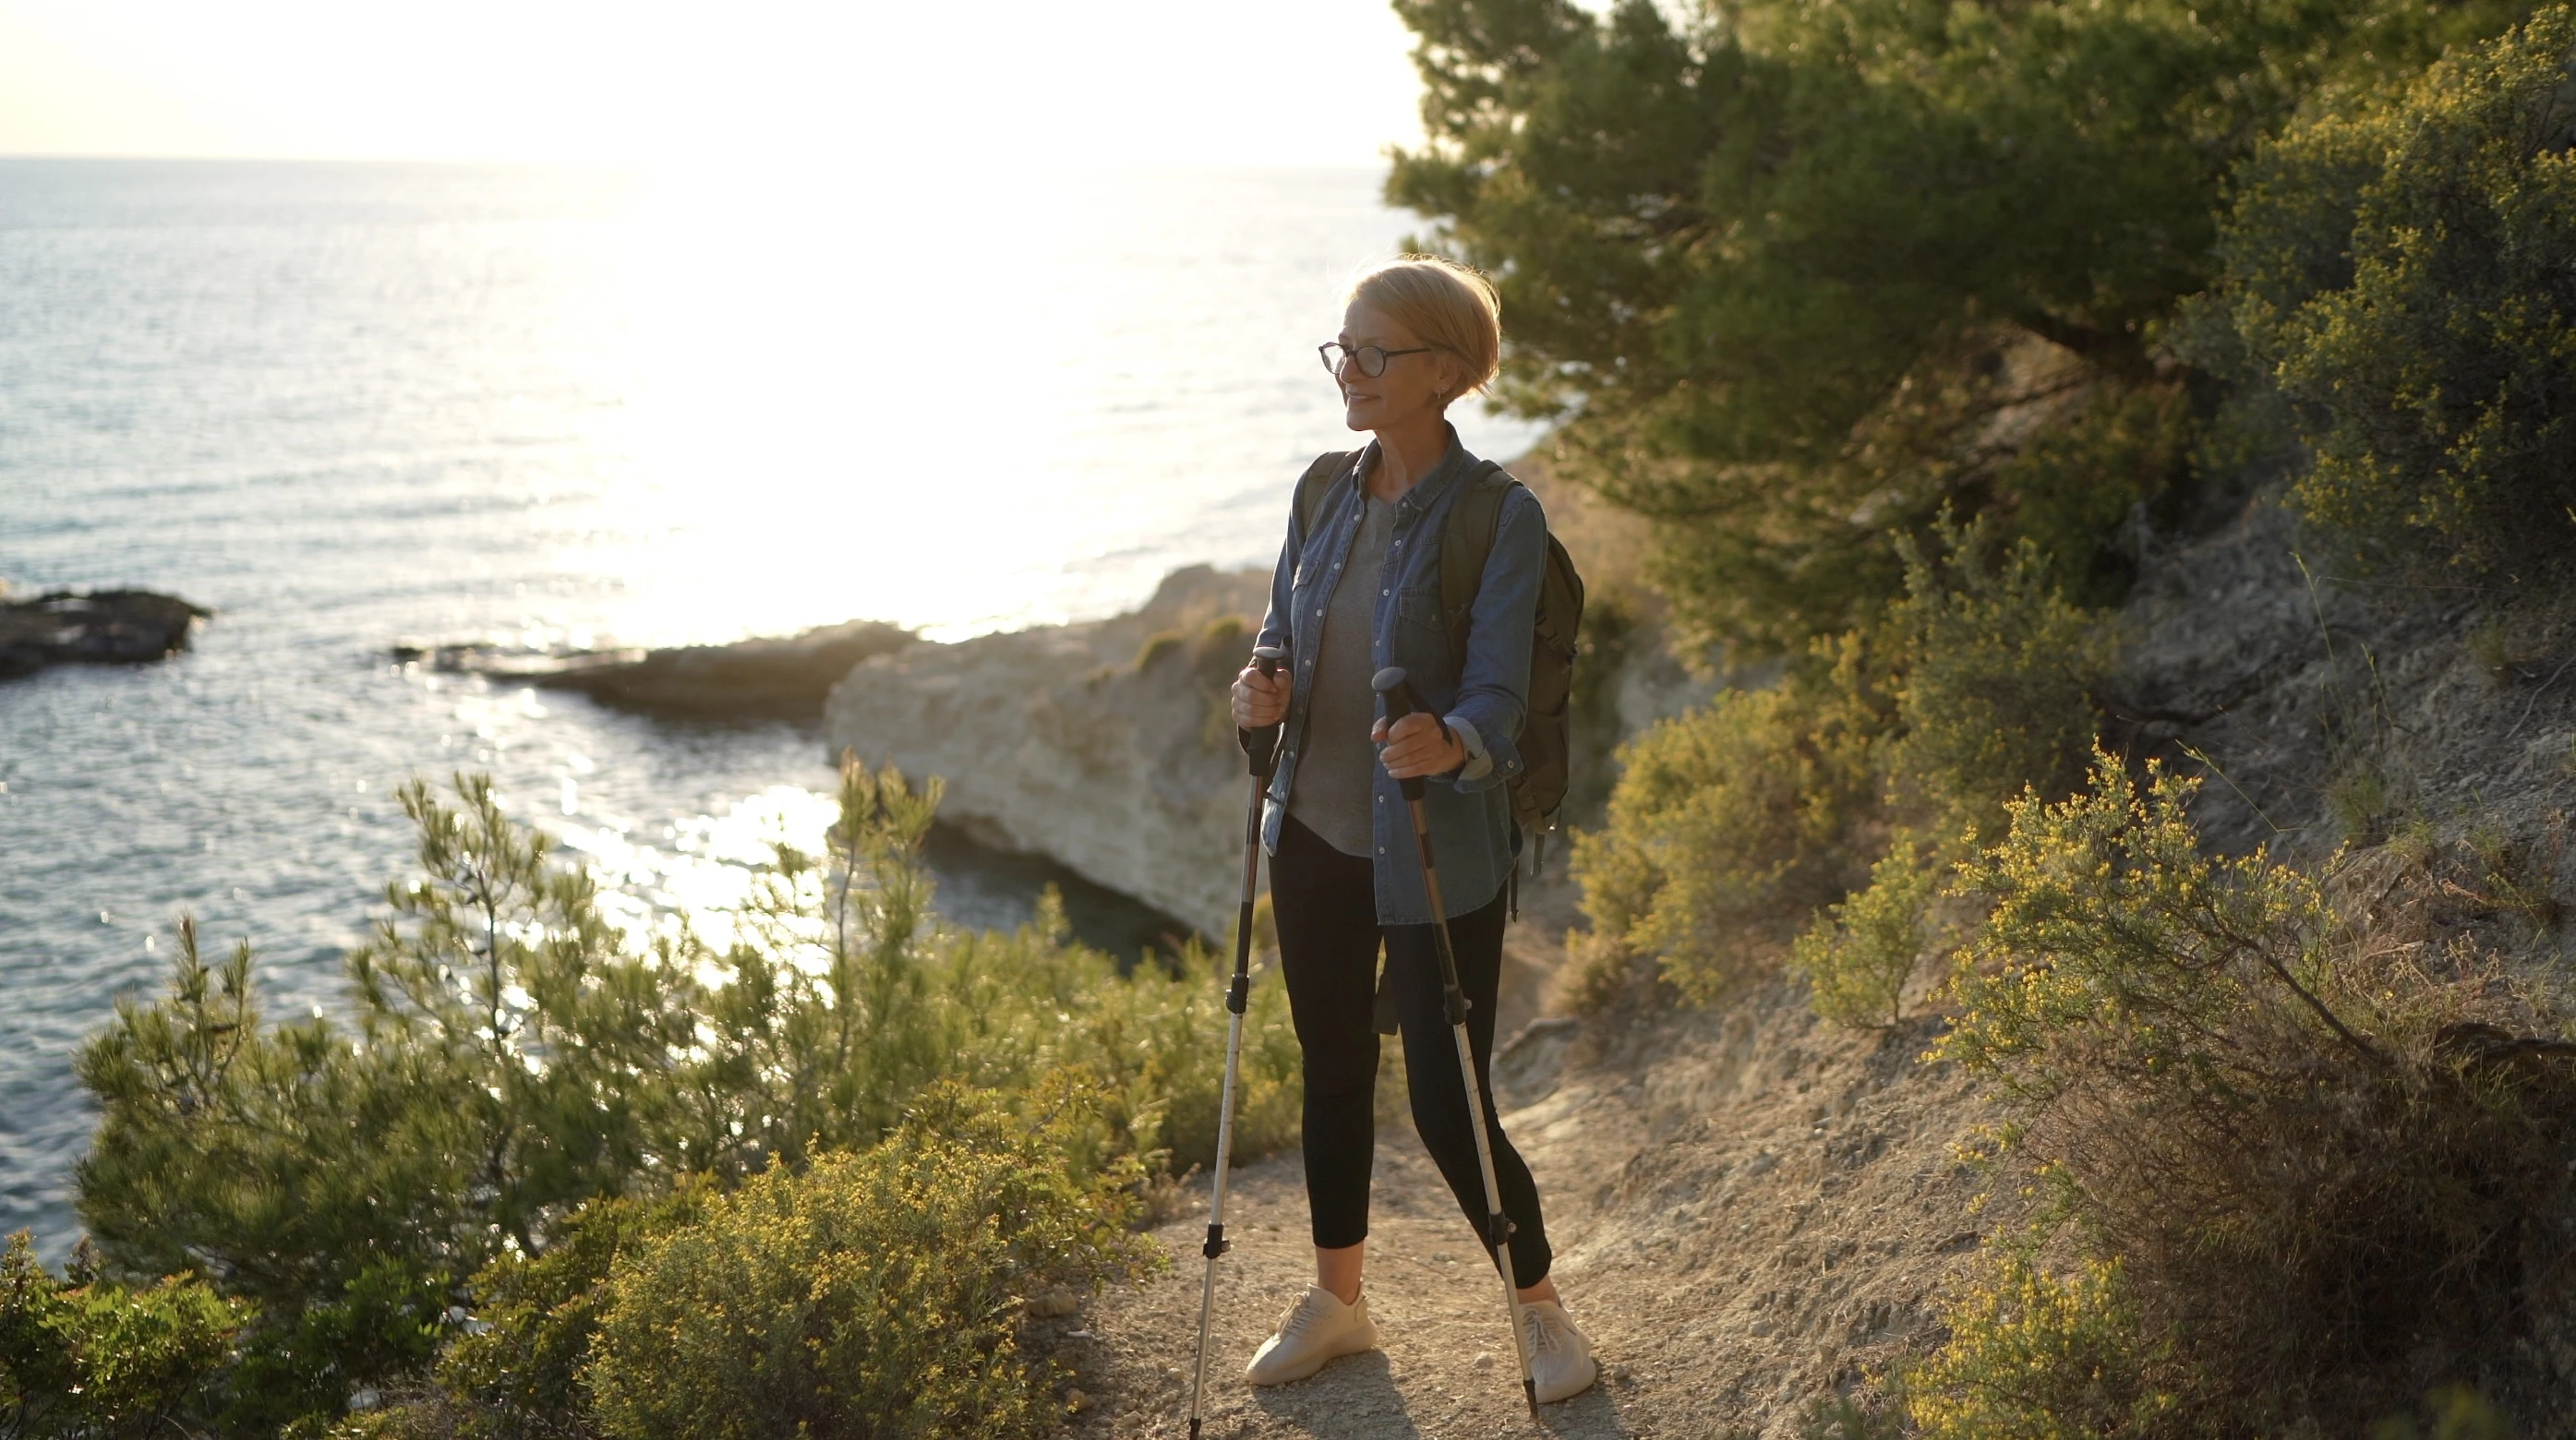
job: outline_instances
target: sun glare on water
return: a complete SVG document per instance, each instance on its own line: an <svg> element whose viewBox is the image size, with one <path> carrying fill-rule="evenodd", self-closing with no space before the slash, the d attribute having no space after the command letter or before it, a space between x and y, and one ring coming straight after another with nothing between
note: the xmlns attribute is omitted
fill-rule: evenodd
<svg viewBox="0 0 2576 1440"><path fill-rule="evenodd" d="M940 639L1110 613L1136 603L1179 564L1263 564L1276 552L1285 484L1317 449L1349 442L1311 347L1336 324L1340 286L1358 268L1396 252L1406 221L1379 206L1367 171L1071 173L1016 183L1007 195L899 171L795 188L771 176L659 176L641 189L601 309L627 330L611 348L619 400L592 557L623 582L610 630L654 642L782 632L852 618L894 620ZM1473 446L1509 456L1525 431L1479 414L1460 418Z"/></svg>
<svg viewBox="0 0 2576 1440"><path fill-rule="evenodd" d="M1061 378L1068 347L1060 300L1048 294L1046 216L998 232L968 197L833 185L807 197L693 184L659 186L646 198L629 275L637 318L634 503L644 632L689 629L772 631L864 615L959 634L1048 618L1067 601L1054 577L1091 542L1070 489Z"/></svg>

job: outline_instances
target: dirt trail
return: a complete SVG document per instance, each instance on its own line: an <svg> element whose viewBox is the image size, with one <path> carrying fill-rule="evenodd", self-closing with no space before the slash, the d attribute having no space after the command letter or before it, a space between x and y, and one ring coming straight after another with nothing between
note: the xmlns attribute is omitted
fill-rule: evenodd
<svg viewBox="0 0 2576 1440"><path fill-rule="evenodd" d="M1605 1377L1591 1393L1544 1409L1542 1433L1571 1437L1795 1437L1820 1396L1870 1392L1890 1361L1926 1340L1942 1284L1980 1239L1965 1203L1978 1183L1949 1148L1982 1114L1955 1073L1919 1063L1929 1027L1860 1034L1820 1026L1795 987L1773 982L1725 1009L1545 1023L1522 1032L1497 1060L1497 1092L1508 1129L1539 1180L1568 1308L1595 1342ZM1409 1126L1380 1125L1367 1288L1385 1349L1338 1361L1307 1382L1258 1391L1241 1383L1242 1366L1312 1275L1301 1163L1292 1153L1238 1169L1227 1220L1234 1247L1219 1270L1207 1437L1471 1437L1529 1434L1496 1278ZM1183 1435L1199 1296L1206 1179L1193 1177L1187 1209L1154 1231L1174 1257L1167 1274L1113 1289L1031 1337L1073 1368L1086 1400L1068 1433L1089 1440ZM1553 955L1515 956L1519 984L1544 977ZM1507 994L1506 1010L1537 1002Z"/></svg>
<svg viewBox="0 0 2576 1440"><path fill-rule="evenodd" d="M1302 1436L1402 1437L1505 1434L1526 1426L1497 1280L1417 1142L1409 1132L1381 1139L1367 1293L1386 1345L1383 1351L1339 1360L1308 1381L1259 1391L1241 1382L1242 1366L1312 1275L1301 1166L1293 1155L1249 1167L1229 1205L1230 1252L1220 1270L1206 1433L1209 1437ZM1196 1250L1206 1217L1202 1206L1156 1232L1176 1257L1170 1272L1140 1288L1112 1293L1094 1304L1087 1328L1095 1341L1084 1370L1102 1385L1101 1403L1072 1433L1117 1437L1182 1434L1203 1264ZM1629 1391L1616 1383L1547 1410L1551 1431L1572 1437L1651 1434L1618 1413Z"/></svg>
<svg viewBox="0 0 2576 1440"><path fill-rule="evenodd" d="M1528 1427L1502 1306L1502 1286L1411 1128L1381 1125L1368 1247L1368 1302L1387 1349L1335 1361L1310 1381L1257 1390L1241 1383L1244 1364L1315 1273L1301 1163L1293 1153L1240 1169L1226 1207L1226 1233L1235 1245L1218 1270L1218 1300L1208 1376L1208 1438L1295 1435L1504 1435ZM1172 1253L1171 1272L1096 1300L1079 1328L1088 1336L1060 1357L1076 1361L1101 1398L1073 1435L1182 1435L1198 1318L1199 1238L1207 1232L1206 1192L1194 1207L1153 1232ZM1582 1232L1582 1189L1563 1165L1564 1148L1545 1139L1552 1109L1570 1121L1588 1105L1563 1105L1517 1112L1507 1122L1548 1196L1551 1235ZM1546 1410L1547 1428L1558 1435L1657 1435L1630 1416L1633 1383L1613 1383ZM1582 1285L1567 1266L1557 1271L1579 1322L1590 1323Z"/></svg>

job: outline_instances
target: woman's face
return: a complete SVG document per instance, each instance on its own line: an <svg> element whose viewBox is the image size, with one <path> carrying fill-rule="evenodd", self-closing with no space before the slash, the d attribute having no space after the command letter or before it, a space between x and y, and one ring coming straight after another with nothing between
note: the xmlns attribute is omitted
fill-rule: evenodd
<svg viewBox="0 0 2576 1440"><path fill-rule="evenodd" d="M1381 376L1365 376L1356 361L1343 364L1338 380L1346 408L1346 425L1353 431L1379 431L1402 427L1407 420L1443 412L1454 382L1455 360L1445 351L1426 348L1416 334L1368 304L1356 300L1348 307L1338 341L1349 350L1371 345L1387 351L1418 351L1388 357Z"/></svg>

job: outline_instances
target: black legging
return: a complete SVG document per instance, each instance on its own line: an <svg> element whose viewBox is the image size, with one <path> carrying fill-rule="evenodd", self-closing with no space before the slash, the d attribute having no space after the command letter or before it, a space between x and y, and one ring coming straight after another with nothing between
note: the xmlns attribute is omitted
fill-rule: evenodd
<svg viewBox="0 0 2576 1440"><path fill-rule="evenodd" d="M1377 951L1383 936L1405 1052L1415 1126L1481 1241L1487 1210L1452 1033L1444 1014L1432 925L1379 926L1372 861L1337 851L1293 817L1285 817L1270 879L1286 983L1304 1059L1303 1147L1314 1245L1330 1250L1355 1245L1366 1239L1374 1136L1374 1092L1380 1045L1372 1014ZM1468 1025L1505 1212L1512 1222L1513 1278L1524 1287L1546 1276L1552 1257L1533 1180L1496 1120L1489 1077L1506 905L1500 894L1491 903L1449 924L1461 983L1471 1003Z"/></svg>

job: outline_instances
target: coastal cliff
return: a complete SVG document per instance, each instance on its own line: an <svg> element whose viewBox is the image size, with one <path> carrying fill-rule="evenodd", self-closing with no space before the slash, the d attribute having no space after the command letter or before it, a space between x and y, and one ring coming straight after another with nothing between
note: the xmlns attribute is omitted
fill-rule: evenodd
<svg viewBox="0 0 2576 1440"><path fill-rule="evenodd" d="M1164 910L1210 935L1222 936L1234 917L1239 879L1226 857L1240 850L1248 776L1223 699L1228 679L1245 660L1266 590L1266 575L1196 566L1167 576L1145 607L1114 619L978 637L952 645L918 644L862 661L831 691L824 710L829 746L916 777L945 777L944 819L990 847L1049 855L1077 873Z"/></svg>

